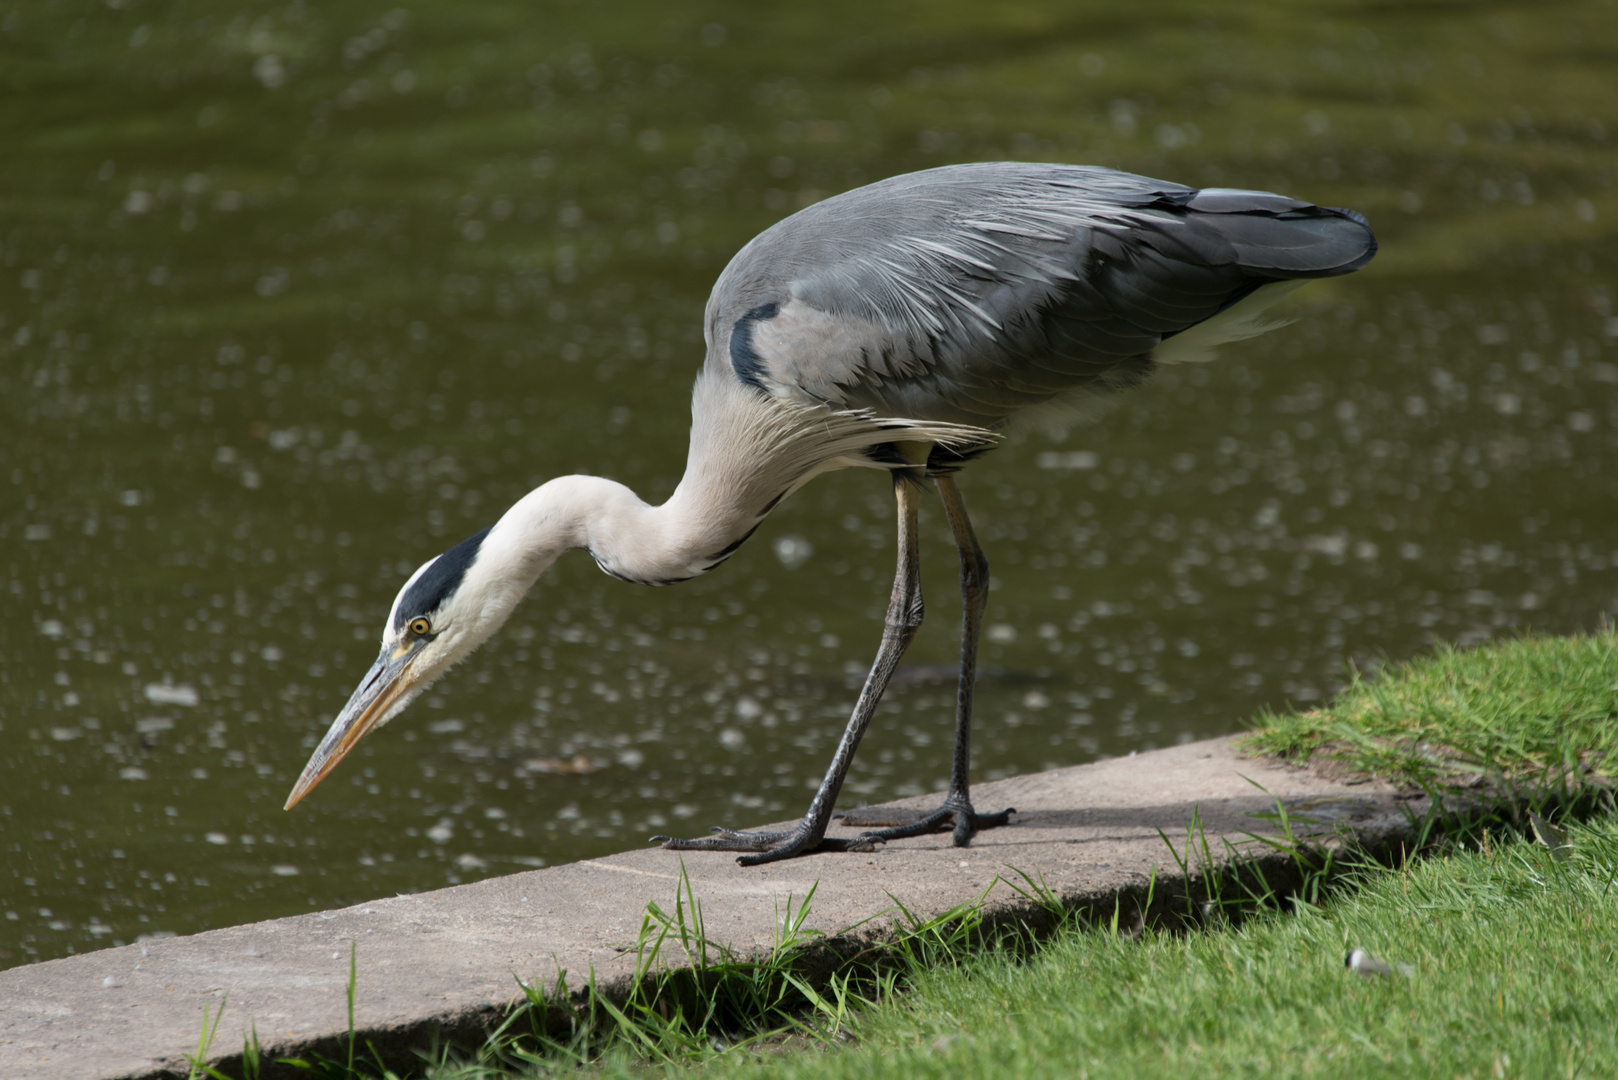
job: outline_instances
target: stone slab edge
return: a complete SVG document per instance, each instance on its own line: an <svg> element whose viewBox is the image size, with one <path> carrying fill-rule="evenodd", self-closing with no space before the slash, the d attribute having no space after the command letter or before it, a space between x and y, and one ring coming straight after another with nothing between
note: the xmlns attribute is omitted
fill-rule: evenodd
<svg viewBox="0 0 1618 1080"><path fill-rule="evenodd" d="M869 855L825 854L743 871L728 855L644 849L412 895L68 957L0 972L0 1080L134 1080L186 1074L208 1011L226 1007L209 1062L235 1076L244 1037L255 1030L265 1057L346 1056L349 950L357 954L356 1030L360 1047L374 1046L391 1068L410 1067L419 1049L444 1042L475 1046L519 997L518 979L553 987L560 972L575 993L593 970L599 987L621 1000L635 972L634 946L648 902L672 910L682 869L702 904L708 935L743 954L771 947L782 912L816 889L807 925L833 936L854 926L868 934L885 932L898 904L926 918L984 896L991 918L1038 921L1040 909L1008 884L1026 874L1044 883L1065 905L1135 917L1150 887L1157 906L1181 905L1195 893L1158 831L1183 847L1190 823L1198 820L1218 864L1233 843L1277 886L1287 885L1293 861L1251 837L1276 832L1268 820L1279 799L1299 827L1353 838L1375 849L1408 840L1428 803L1378 781L1354 782L1239 754L1229 737L977 785L973 798L980 809L1019 808L1013 827L983 833L965 850L936 835L892 843ZM936 806L936 795L895 805Z"/></svg>

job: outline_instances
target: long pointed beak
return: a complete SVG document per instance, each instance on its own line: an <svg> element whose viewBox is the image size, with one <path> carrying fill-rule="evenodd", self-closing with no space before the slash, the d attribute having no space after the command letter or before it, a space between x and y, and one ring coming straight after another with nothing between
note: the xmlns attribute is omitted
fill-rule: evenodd
<svg viewBox="0 0 1618 1080"><path fill-rule="evenodd" d="M289 810L325 778L370 731L388 718L394 707L411 689L411 681L404 676L426 640L418 639L410 643L391 648L386 646L337 717L307 763L284 807Z"/></svg>

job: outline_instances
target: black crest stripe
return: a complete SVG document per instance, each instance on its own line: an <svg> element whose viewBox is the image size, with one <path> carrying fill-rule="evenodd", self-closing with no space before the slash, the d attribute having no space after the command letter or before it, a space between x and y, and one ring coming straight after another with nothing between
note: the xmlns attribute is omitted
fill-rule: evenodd
<svg viewBox="0 0 1618 1080"><path fill-rule="evenodd" d="M483 542L490 530L486 528L445 552L418 578L414 581L400 598L394 621L395 630L400 629L412 618L434 612L459 588L467 570L474 563Z"/></svg>

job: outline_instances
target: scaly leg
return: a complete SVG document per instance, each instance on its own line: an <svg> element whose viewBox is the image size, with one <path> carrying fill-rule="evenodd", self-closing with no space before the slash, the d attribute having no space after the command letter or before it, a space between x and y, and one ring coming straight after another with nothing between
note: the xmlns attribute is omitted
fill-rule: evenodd
<svg viewBox="0 0 1618 1080"><path fill-rule="evenodd" d="M826 839L825 834L851 762L897 664L914 637L923 617L917 518L921 486L908 476L895 475L894 487L898 510L898 547L897 568L880 647L841 740L814 799L800 824L787 832L740 831L716 827L712 836L687 840L654 835L650 840L672 850L711 850L758 853L739 857L738 864L749 866L789 858L812 850L873 851L875 839L868 837Z"/></svg>
<svg viewBox="0 0 1618 1080"><path fill-rule="evenodd" d="M841 817L845 826L890 825L896 826L861 834L871 840L890 840L944 830L952 820L954 845L966 847L977 830L1006 825L1014 807L992 814L976 814L969 798L970 734L978 645L988 593L989 574L987 560L978 542L953 476L943 473L935 478L961 559L960 577L963 603L963 620L953 759L949 788L945 802L937 810L917 816L900 811L853 811Z"/></svg>

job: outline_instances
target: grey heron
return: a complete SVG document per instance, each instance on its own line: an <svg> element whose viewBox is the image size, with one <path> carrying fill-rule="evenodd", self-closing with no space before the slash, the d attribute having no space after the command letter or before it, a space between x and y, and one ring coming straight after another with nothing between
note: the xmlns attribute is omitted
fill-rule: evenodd
<svg viewBox="0 0 1618 1080"><path fill-rule="evenodd" d="M978 830L1007 824L1010 809L980 815L969 798L970 731L977 652L990 578L953 473L993 446L1008 425L1079 410L1144 381L1158 364L1206 359L1215 347L1268 329L1264 309L1308 279L1347 274L1370 262L1377 244L1363 216L1258 191L1193 188L1102 168L1051 164L985 163L942 167L891 178L821 201L775 224L743 247L720 275L705 309L706 360L695 382L687 469L668 501L652 507L616 481L581 475L553 478L518 501L495 524L422 565L398 593L386 622L379 656L310 758L286 805L296 805L368 733L382 726L498 629L542 573L566 551L585 548L606 573L628 582L662 586L706 573L728 559L780 502L822 472L856 466L890 472L897 506L898 563L879 648L828 769L802 821L785 832L721 829L699 839L651 838L668 849L736 851L747 866L820 850L870 850L876 842L948 829L963 847ZM936 811L849 837L827 837L840 787L890 678L923 618L916 515L926 479L937 489L959 554L963 612L953 755L948 792Z"/></svg>

